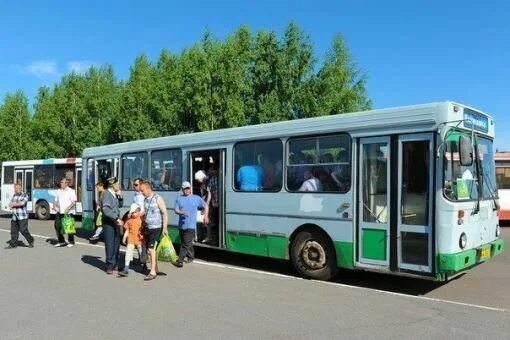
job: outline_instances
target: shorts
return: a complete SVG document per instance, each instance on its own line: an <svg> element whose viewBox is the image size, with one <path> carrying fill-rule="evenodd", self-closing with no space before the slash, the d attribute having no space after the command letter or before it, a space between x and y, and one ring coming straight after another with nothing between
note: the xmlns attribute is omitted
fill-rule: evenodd
<svg viewBox="0 0 510 340"><path fill-rule="evenodd" d="M148 249L154 249L157 245L161 236L162 230L162 228L157 228L153 229L146 229L145 233L144 238L146 242L146 245Z"/></svg>

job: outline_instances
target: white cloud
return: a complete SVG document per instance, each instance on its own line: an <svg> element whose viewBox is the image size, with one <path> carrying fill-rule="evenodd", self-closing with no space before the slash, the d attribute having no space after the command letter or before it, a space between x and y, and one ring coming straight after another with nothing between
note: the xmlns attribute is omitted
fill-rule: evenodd
<svg viewBox="0 0 510 340"><path fill-rule="evenodd" d="M94 66L98 66L98 64L94 62L86 60L81 60L83 61L73 61L67 62L67 68L69 72L81 73L85 73L90 67Z"/></svg>
<svg viewBox="0 0 510 340"><path fill-rule="evenodd" d="M32 74L41 79L49 77L56 77L60 75L57 69L57 62L51 61L39 60L41 61L36 61L22 68L23 72L28 74Z"/></svg>

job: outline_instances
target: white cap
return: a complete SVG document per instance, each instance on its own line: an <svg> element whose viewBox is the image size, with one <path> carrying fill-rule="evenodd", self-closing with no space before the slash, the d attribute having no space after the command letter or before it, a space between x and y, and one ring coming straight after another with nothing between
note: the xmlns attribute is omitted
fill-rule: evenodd
<svg viewBox="0 0 510 340"><path fill-rule="evenodd" d="M183 182L182 183L181 187L182 189L187 188L191 188L191 183L187 181L185 181Z"/></svg>
<svg viewBox="0 0 510 340"><path fill-rule="evenodd" d="M196 172L194 177L195 179L195 180L199 181L203 180L207 178L207 176L204 171L200 170Z"/></svg>
<svg viewBox="0 0 510 340"><path fill-rule="evenodd" d="M135 212L135 211L140 209L141 210L140 206L136 203L132 203L130 207L129 213L131 214Z"/></svg>

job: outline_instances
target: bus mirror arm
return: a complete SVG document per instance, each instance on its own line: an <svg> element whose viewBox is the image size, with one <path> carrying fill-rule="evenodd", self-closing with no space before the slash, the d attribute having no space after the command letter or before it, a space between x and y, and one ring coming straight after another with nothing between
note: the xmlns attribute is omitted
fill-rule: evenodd
<svg viewBox="0 0 510 340"><path fill-rule="evenodd" d="M453 127L456 128L462 123L468 121L472 122L472 120L468 119L464 119L462 120L457 120L444 122L439 124L437 128L437 132L440 137L442 133L442 128L446 126L447 124L458 123ZM441 157L442 149L444 149L446 145L447 136L446 134L443 140L439 145L437 148L437 151L436 155L438 159ZM471 124L471 129L472 141L473 139L474 132L473 128L473 124ZM452 131L450 130L446 132L448 134L449 131Z"/></svg>

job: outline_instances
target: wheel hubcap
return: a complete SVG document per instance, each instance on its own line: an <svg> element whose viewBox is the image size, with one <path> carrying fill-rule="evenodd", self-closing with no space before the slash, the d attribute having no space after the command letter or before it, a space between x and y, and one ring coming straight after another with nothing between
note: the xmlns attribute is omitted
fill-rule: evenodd
<svg viewBox="0 0 510 340"><path fill-rule="evenodd" d="M312 269L320 269L325 267L326 263L326 254L324 249L321 244L316 241L308 241L303 248L302 255L303 260L306 265Z"/></svg>

